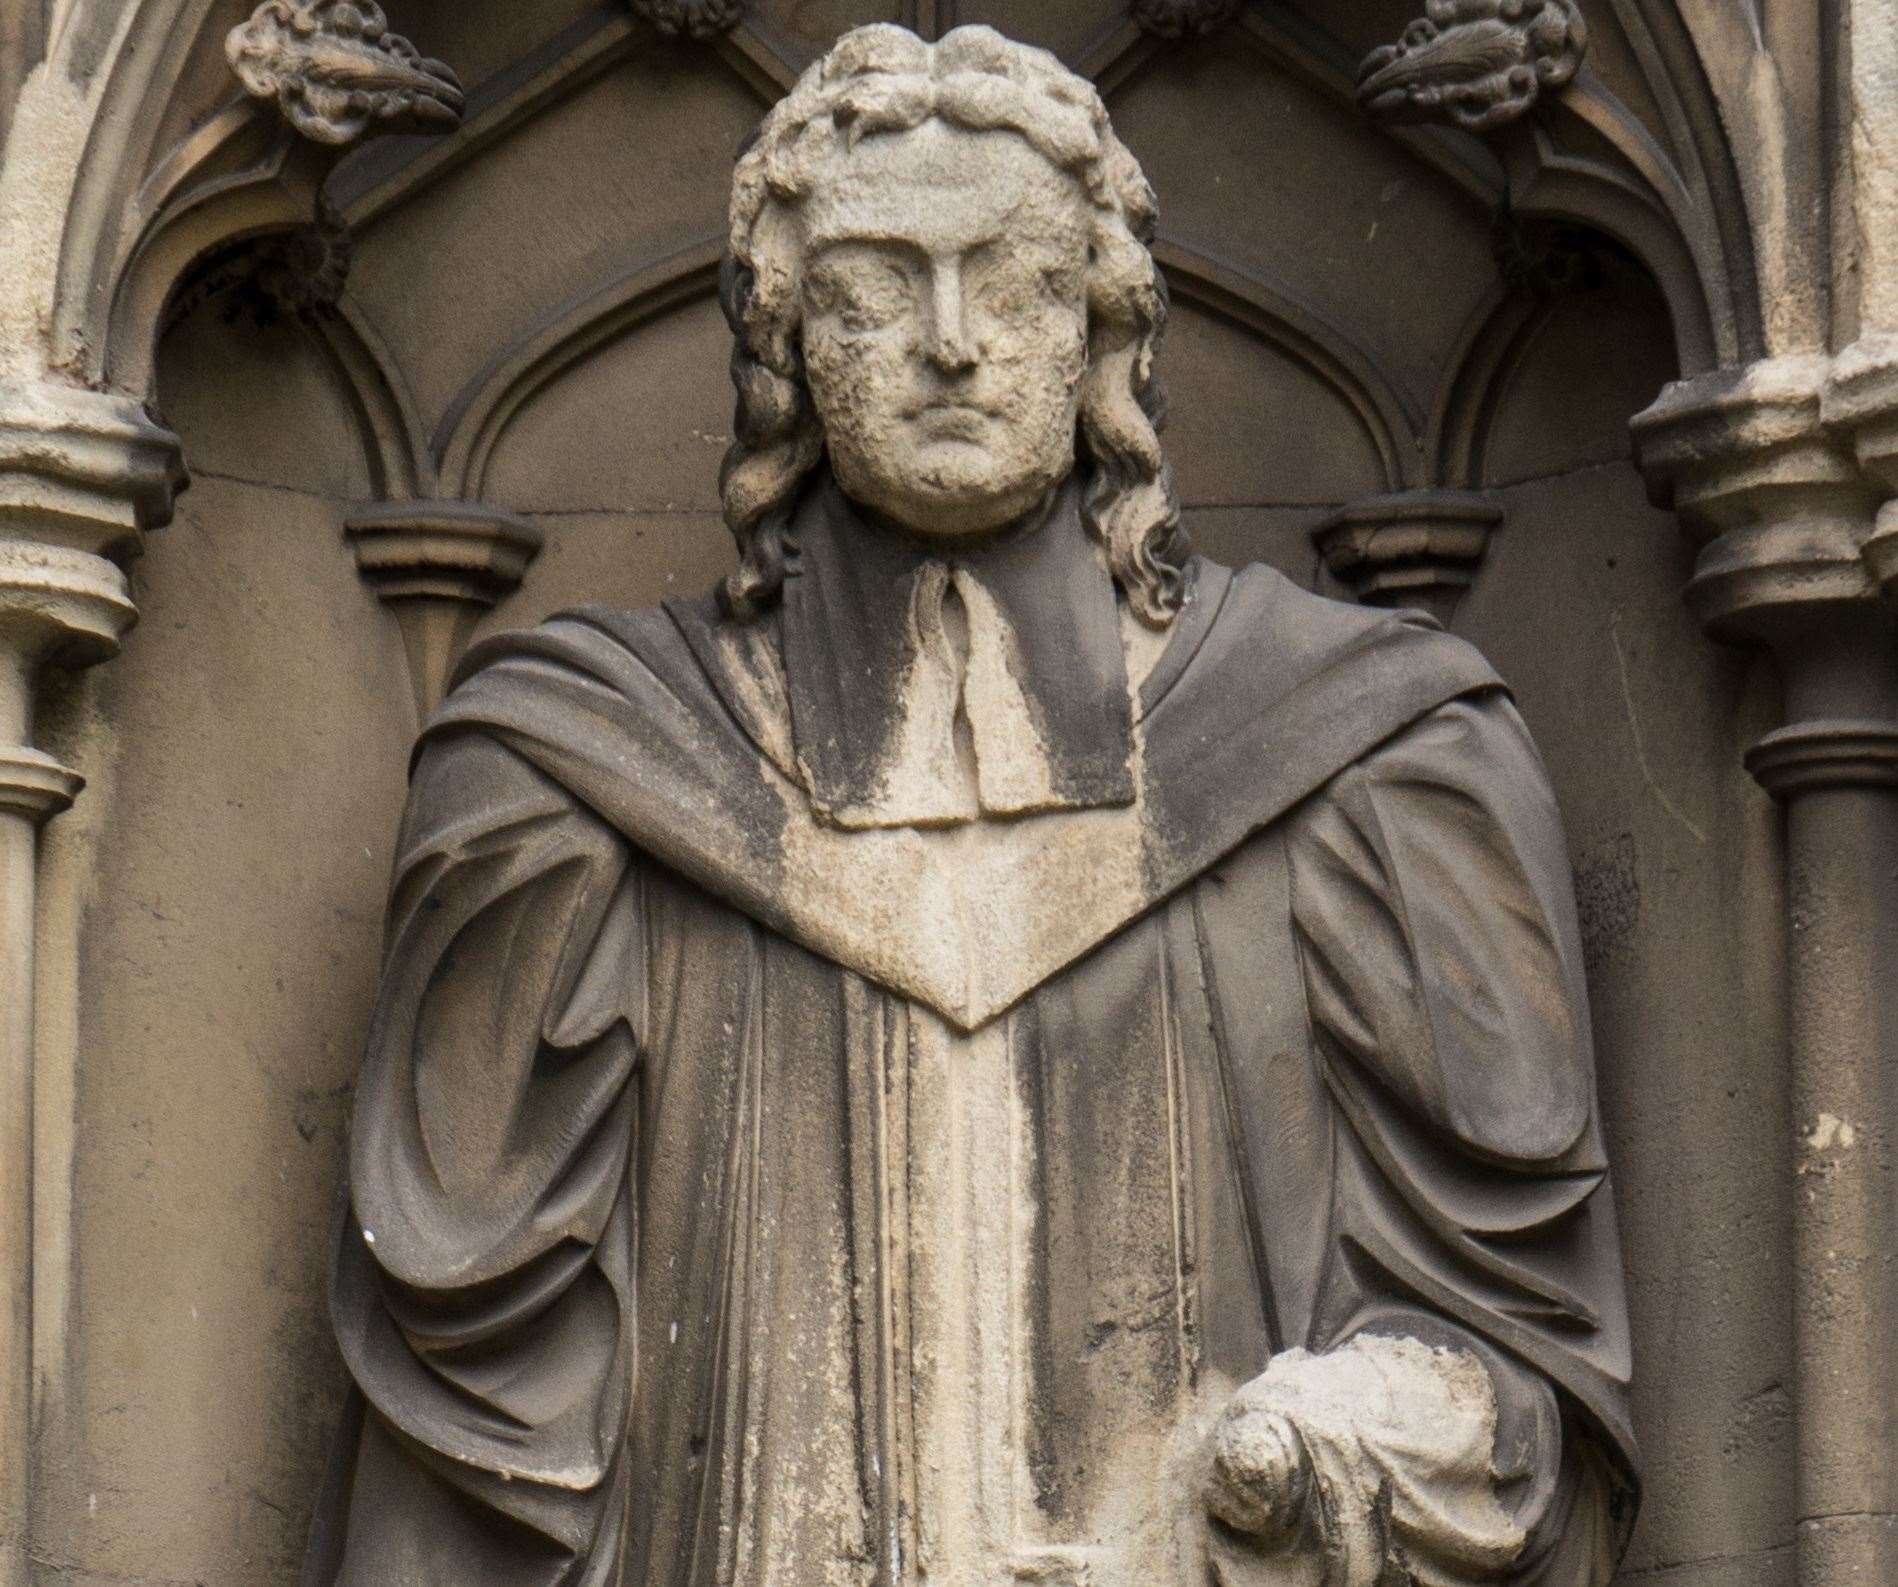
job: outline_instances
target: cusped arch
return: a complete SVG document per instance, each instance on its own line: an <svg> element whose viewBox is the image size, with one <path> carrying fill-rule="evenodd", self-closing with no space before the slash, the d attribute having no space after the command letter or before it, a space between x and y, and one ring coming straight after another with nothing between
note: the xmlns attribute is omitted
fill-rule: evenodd
<svg viewBox="0 0 1898 1587"><path fill-rule="evenodd" d="M461 499L480 499L489 461L500 436L525 405L559 376L655 317L715 291L725 240L722 234L706 237L660 259L638 265L598 289L561 307L485 366L460 392L436 429L434 445L444 490Z"/></svg>
<svg viewBox="0 0 1898 1587"><path fill-rule="evenodd" d="M1454 351L1425 432L1424 449L1436 484L1465 489L1480 488L1483 457L1496 396L1524 347L1550 313L1549 300L1510 289L1499 281L1472 313Z"/></svg>
<svg viewBox="0 0 1898 1587"><path fill-rule="evenodd" d="M1468 318L1450 357L1424 433L1424 449L1433 482L1456 489L1483 490L1489 481L1491 438L1505 410L1503 394L1575 294L1621 287L1637 276L1655 302L1673 312L1662 286L1645 265L1606 232L1564 225L1547 239L1537 240L1520 266L1499 278ZM1591 319L1591 329L1600 332L1599 319Z"/></svg>
<svg viewBox="0 0 1898 1587"><path fill-rule="evenodd" d="M1714 321L1716 364L1749 362L1765 352L1765 317L1760 295L1760 264L1753 232L1753 219L1734 139L1743 138L1753 109L1746 81L1762 60L1770 62L1757 3L1683 6L1679 0L1612 0L1615 14L1635 50L1685 171L1692 208L1679 225L1684 235L1698 230L1702 239L1695 250ZM1702 367L1682 362L1686 373ZM1723 105L1739 113L1730 118Z"/></svg>
<svg viewBox="0 0 1898 1587"><path fill-rule="evenodd" d="M271 108L244 101L230 104L168 159L127 209L143 221L112 281L110 309L98 348L88 351L99 360L104 379L118 389L150 395L157 345L171 301L197 265L219 251L259 238L294 231L310 222L328 155L282 126Z"/></svg>
<svg viewBox="0 0 1898 1587"><path fill-rule="evenodd" d="M1745 340L1745 328L1735 312L1732 273L1722 233L1690 182L1651 133L1600 81L1584 70L1559 102L1560 113L1612 145L1627 167L1621 171L1600 160L1564 152L1545 126L1532 126L1518 138L1511 162L1511 205L1519 216L1577 223L1607 235L1633 254L1654 278L1668 304L1680 367L1688 371L1708 368L1735 355Z"/></svg>
<svg viewBox="0 0 1898 1587"><path fill-rule="evenodd" d="M1173 294L1235 324L1274 347L1333 391L1354 415L1380 462L1386 490L1401 490L1420 484L1420 421L1414 407L1369 353L1337 326L1256 271L1245 269L1171 238L1160 237L1152 247Z"/></svg>
<svg viewBox="0 0 1898 1587"><path fill-rule="evenodd" d="M436 469L427 431L406 379L392 353L362 309L345 295L335 306L312 319L310 329L346 397L359 432L374 496L382 501L435 496Z"/></svg>

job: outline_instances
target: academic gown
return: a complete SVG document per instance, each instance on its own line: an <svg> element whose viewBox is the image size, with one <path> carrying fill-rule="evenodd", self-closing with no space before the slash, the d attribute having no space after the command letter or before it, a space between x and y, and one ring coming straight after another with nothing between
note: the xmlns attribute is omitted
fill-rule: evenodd
<svg viewBox="0 0 1898 1587"><path fill-rule="evenodd" d="M331 1308L356 1391L315 1528L305 1581L345 1587L867 1587L908 1581L1186 1587L1247 1553L1202 1507L1206 1433L1233 1391L1273 1363L1373 1338L1412 1339L1482 1366L1495 1406L1479 1430L1502 1546L1431 1510L1445 1466L1419 1449L1378 1447L1380 1525L1419 1582L1600 1587L1634 1517L1627 1331L1566 848L1543 768L1505 691L1477 654L1424 619L1328 602L1258 565L1234 573L1197 558L1164 649L1131 687L1113 585L1066 492L1043 525L980 554L946 559L865 524L823 484L806 494L781 610L740 624L703 599L636 613L587 608L476 648L419 746L389 908L384 976L359 1088ZM929 756L953 738L980 774L943 796Z"/></svg>

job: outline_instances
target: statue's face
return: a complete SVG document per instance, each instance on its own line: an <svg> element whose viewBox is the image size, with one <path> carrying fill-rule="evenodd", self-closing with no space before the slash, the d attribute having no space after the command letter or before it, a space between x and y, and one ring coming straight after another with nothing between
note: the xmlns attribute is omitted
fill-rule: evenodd
<svg viewBox="0 0 1898 1587"><path fill-rule="evenodd" d="M1087 360L1086 282L1090 210L1080 184L1011 132L972 133L931 120L910 132L871 135L840 159L804 205L803 348L809 384L837 480L849 496L919 535L946 539L976 536L998 529L1032 509L1072 470L1078 400Z"/></svg>

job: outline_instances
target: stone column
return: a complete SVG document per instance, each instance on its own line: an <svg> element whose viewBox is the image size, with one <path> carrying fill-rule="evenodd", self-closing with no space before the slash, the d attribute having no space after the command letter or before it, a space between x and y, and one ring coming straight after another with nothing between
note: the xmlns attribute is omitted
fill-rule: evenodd
<svg viewBox="0 0 1898 1587"><path fill-rule="evenodd" d="M84 779L33 745L33 697L39 670L48 663L82 667L111 656L136 615L120 561L136 551L143 531L164 521L181 477L177 442L131 402L78 389L41 385L0 389L0 1270L0 1587L26 1587L32 1573L26 1545L33 1449L33 1251L35 887L39 827L76 797Z"/></svg>
<svg viewBox="0 0 1898 1587"><path fill-rule="evenodd" d="M1796 1360L1798 1496L1797 1579L1801 1587L1872 1587L1898 1581L1898 1533L1892 1519L1898 1472L1898 1376L1891 1343L1898 1320L1898 1177L1894 1177L1893 1128L1898 1088L1898 636L1866 563L1878 494L1853 452L1823 420L1829 359L1787 357L1675 384L1635 424L1638 446L1655 493L1704 544L1686 598L1714 638L1771 649L1782 677L1785 722L1747 751L1746 766L1784 808L1788 911L1789 1084L1795 1122L1795 1263L1791 1292Z"/></svg>
<svg viewBox="0 0 1898 1587"><path fill-rule="evenodd" d="M1854 1204L1868 1224L1870 1260L1883 1309L1867 1319L1864 1348L1878 1356L1884 1370L1867 1384L1874 1396L1861 1413L1881 1455L1841 1486L1841 1502L1856 1505L1855 1520L1833 1522L1830 1527L1857 1542L1847 1558L1871 1580L1898 1581L1898 1370L1892 1366L1894 1332L1898 1330L1898 1022L1889 1017L1872 1052L1882 1072L1881 1110L1852 1168L1861 1194ZM1873 532L1861 550L1868 572L1890 605L1898 599L1898 331L1873 323L1864 337L1836 359L1824 402L1824 416L1835 433L1850 440L1859 464L1884 495ZM1876 973L1888 989L1898 982L1898 941L1889 929L1877 946ZM1887 318L1898 323L1898 271L1886 270L1876 304ZM1885 102L1887 137L1898 143L1898 107ZM1898 71L1898 38L1881 38L1888 66ZM1888 864L1872 873L1890 891L1895 868ZM1898 172L1880 167L1888 203ZM1882 237L1887 265L1898 238ZM1866 854L1867 865L1881 863L1877 850ZM1875 306L1869 292L1864 308Z"/></svg>

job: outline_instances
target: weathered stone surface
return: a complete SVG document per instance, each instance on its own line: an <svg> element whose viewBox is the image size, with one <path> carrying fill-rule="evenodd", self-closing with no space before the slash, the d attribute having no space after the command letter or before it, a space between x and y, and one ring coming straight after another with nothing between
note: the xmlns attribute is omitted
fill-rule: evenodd
<svg viewBox="0 0 1898 1587"><path fill-rule="evenodd" d="M1523 101L1507 80L1563 6L1222 0L665 0L654 5L390 0L387 23L470 85L464 125L444 136L319 145L232 76L225 39L250 6L76 0L0 23L0 412L0 527L21 574L0 669L0 989L2 1051L0 1581L257 1583L296 1580L344 1384L320 1290L350 1093L379 978L378 917L416 716L463 645L584 601L625 609L712 588L734 568L715 465L734 437L717 287L733 148L809 62L857 23L983 21L1054 50L1098 86L1164 203L1166 450L1195 550L1219 563L1270 562L1302 586L1437 610L1507 678L1563 808L1625 1257L1646 1492L1623 1574L1644 1587L1815 1587L1898 1578L1894 1539L1890 1098L1892 644L1897 105L1888 0L1788 8L1582 1L1584 67ZM1117 1022L1020 1117L949 1076L1008 1077L1033 1063L917 1015L912 1059L851 1071L908 1083L916 1130L972 1130L997 1170L967 1192L925 1170L914 1217L920 1298L961 1271L966 1231L1002 1228L1024 1199L1050 1210L1044 1323L1061 1442L1036 1444L1035 1483L1075 1497L1062 1532L1026 1539L1018 1568L1041 1580L1103 1579L1115 1538L1080 1515L1128 1515L1133 1478L1196 1497L1202 1475L1136 1438L1114 1387L1164 1393L1187 1326L1163 1317L1197 1251L1163 1186L1210 1162L1207 1105L1145 1015ZM870 1260L829 1240L876 1207L827 1200L839 1116L878 1162L868 1088L841 1108L815 1038L761 1077L768 1208L790 1174L820 1215L779 1222L770 1260L805 1326L855 1326L827 1276ZM950 699L962 654L1013 632L1011 581L968 567L959 592L918 583L919 659ZM1418 54L1413 118L1363 114L1350 66L1424 16L1447 43ZM1046 798L1073 736L1036 729L1045 751L955 785L953 810ZM1175 1022L1194 1031L1197 983L1182 935L1136 923L1118 944L1127 979L1165 963ZM1503 509L1486 549L1366 514L1445 492ZM695 1351L691 1309L647 1286L641 1361ZM963 1538L984 1535L957 1476L1007 1458L977 1438L933 1490ZM1143 676L1175 630L1128 617L1119 633L1129 677ZM985 733L1049 702L1003 689L978 710ZM983 1422L985 1404L924 1395L938 1433ZM1039 940L1050 920L1032 880L1007 878L1026 903L1008 929ZM1684 377L1640 431L1654 507L1630 458L1626 420ZM767 1011L814 1006L775 977L796 955L757 967ZM1206 1333L1245 1308L1198 1265ZM860 1474L865 1454L817 1437L808 1464ZM915 896L928 909L973 884L949 862ZM1035 1145L1052 1128L1079 1144L1044 1184ZM701 1140L709 1112L681 1093L670 1138ZM384 527L365 582L346 524ZM1263 1362L1265 1342L1225 1332L1217 1360ZM945 761L934 732L908 735L910 771ZM807 1506L822 1522L852 1514L848 1482ZM488 554L435 519L492 525ZM196 483L168 527L180 451ZM1471 137L1444 92L1496 121ZM997 621L953 622L989 590ZM923 1325L924 1351L975 1347Z"/></svg>
<svg viewBox="0 0 1898 1587"><path fill-rule="evenodd" d="M408 40L389 31L382 9L371 0L264 0L249 19L232 30L225 45L229 62L248 94L274 100L295 129L320 143L349 143L377 123L398 129L456 124L463 99L459 82L443 63L423 57Z"/></svg>
<svg viewBox="0 0 1898 1587"><path fill-rule="evenodd" d="M869 1560L939 1580L1374 1584L1528 1570L1565 1587L1601 1580L1626 1542L1635 1494L1621 1291L1568 866L1546 781L1494 673L1435 627L1313 598L1262 565L1235 573L1189 553L1155 423L1152 358L1164 321L1151 192L1092 89L1049 56L968 27L933 45L884 26L849 33L784 97L737 163L724 289L740 404L720 483L741 564L717 595L636 613L596 605L472 652L424 736L397 868L381 997L358 1095L332 1311L365 1414L348 1425L309 1564L314 1581L485 1580L514 1568L509 1523L547 1555L531 1579L852 1581Z"/></svg>
<svg viewBox="0 0 1898 1587"><path fill-rule="evenodd" d="M1412 23L1397 42L1372 51L1359 69L1358 98L1373 115L1404 121L1444 120L1478 133L1493 130L1524 115L1543 94L1559 89L1575 76L1587 48L1588 32L1579 0L1427 0L1425 16Z"/></svg>

